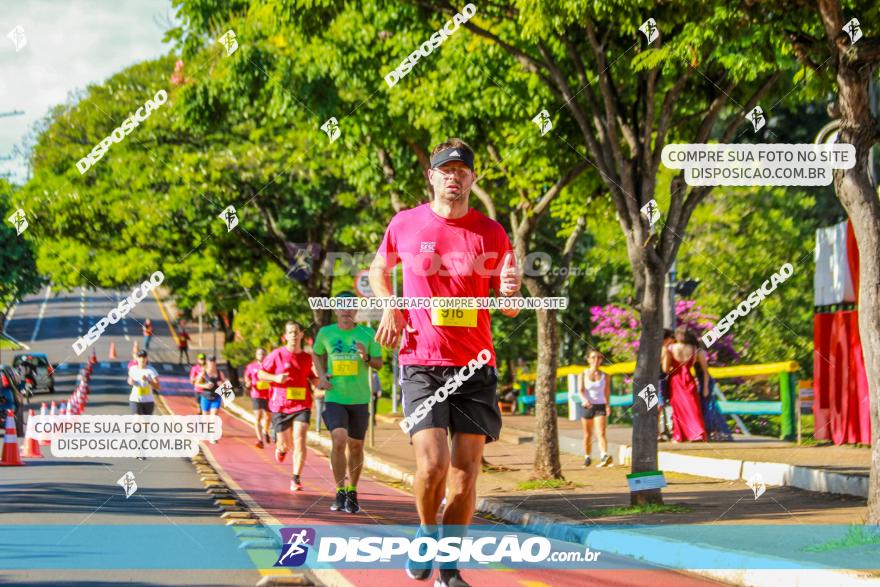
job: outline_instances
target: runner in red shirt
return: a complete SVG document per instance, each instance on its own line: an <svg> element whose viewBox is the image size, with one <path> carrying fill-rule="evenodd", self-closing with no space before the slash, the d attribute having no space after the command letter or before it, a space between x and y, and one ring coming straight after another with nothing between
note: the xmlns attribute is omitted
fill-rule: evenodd
<svg viewBox="0 0 880 587"><path fill-rule="evenodd" d="M472 519L476 501L476 480L481 467L484 444L500 437L501 418L496 399L497 375L488 309L449 311L421 309L407 310L385 309L375 340L384 346L395 347L400 340L399 363L405 415L413 423L409 428L416 459L415 494L421 526L417 535L438 537L437 514L445 493L448 499L442 520L446 535L459 536ZM474 180L473 151L460 139L451 139L434 148L427 176L434 193L433 202L398 213L391 221L370 270L370 284L377 297L392 297L389 275L395 264L403 262L403 297L488 297L490 288L500 296L518 295L520 280L508 236L500 224L469 207L469 193ZM435 587L468 587L453 564L443 563ZM411 578L427 581L432 575L431 563L408 562L406 571ZM435 398L429 409L417 409L430 398ZM507 316L516 317L518 310L502 310ZM452 438L451 453L447 439L447 428ZM442 387L448 391L440 395L434 395Z"/></svg>
<svg viewBox="0 0 880 587"><path fill-rule="evenodd" d="M268 408L268 401L271 384L267 381L260 381L257 376L266 354L263 348L257 348L255 352L256 360L246 366L244 374L246 388L249 389L255 416L254 429L257 439L256 444L257 448L262 448L270 442L269 429L270 418Z"/></svg>
<svg viewBox="0 0 880 587"><path fill-rule="evenodd" d="M285 346L275 349L263 360L261 369L256 373L259 381L269 381L271 385L268 407L272 414L272 422L277 438L275 457L278 462L283 462L291 445L293 449L291 491L301 491L303 487L300 476L304 465L306 454L306 438L311 415L312 397L311 385L318 382L313 370L311 355L303 351L302 346L304 331L300 325L292 321L285 324Z"/></svg>

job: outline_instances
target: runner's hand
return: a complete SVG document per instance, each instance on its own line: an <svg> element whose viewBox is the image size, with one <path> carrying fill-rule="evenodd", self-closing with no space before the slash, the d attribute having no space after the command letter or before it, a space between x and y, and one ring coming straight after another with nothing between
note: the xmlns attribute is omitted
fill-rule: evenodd
<svg viewBox="0 0 880 587"><path fill-rule="evenodd" d="M521 282L521 278L516 263L515 255L511 252L505 256L500 275L500 294L506 297L514 295L520 290Z"/></svg>
<svg viewBox="0 0 880 587"><path fill-rule="evenodd" d="M605 410L605 414L606 416L610 416L611 412L611 408L610 404L606 404Z"/></svg>
<svg viewBox="0 0 880 587"><path fill-rule="evenodd" d="M367 350L365 346L360 342L356 340L356 347L359 354L362 360L366 361L367 357Z"/></svg>
<svg viewBox="0 0 880 587"><path fill-rule="evenodd" d="M375 339L380 345L392 348L396 348L401 333L405 327L410 331L415 331L408 326L401 310L397 308L389 308L384 311L383 316L376 334Z"/></svg>
<svg viewBox="0 0 880 587"><path fill-rule="evenodd" d="M319 382L316 386L316 388L323 391L328 390L332 388L332 383L329 381L332 375L326 374L319 378Z"/></svg>

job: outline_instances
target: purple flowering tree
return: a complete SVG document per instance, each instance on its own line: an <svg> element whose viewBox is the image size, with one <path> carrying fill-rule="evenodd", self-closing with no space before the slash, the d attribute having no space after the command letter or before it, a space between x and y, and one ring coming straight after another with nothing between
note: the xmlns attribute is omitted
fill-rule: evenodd
<svg viewBox="0 0 880 587"><path fill-rule="evenodd" d="M635 361L641 335L636 311L630 307L609 304L604 306L593 306L590 310L593 328L590 332L601 340L601 346L607 353L609 362ZM687 325L699 338L717 322L717 316L704 313L701 307L692 300L679 300L676 304L677 323ZM727 334L714 343L708 353L709 364L715 366L725 366L738 362L742 356L734 347L733 334Z"/></svg>

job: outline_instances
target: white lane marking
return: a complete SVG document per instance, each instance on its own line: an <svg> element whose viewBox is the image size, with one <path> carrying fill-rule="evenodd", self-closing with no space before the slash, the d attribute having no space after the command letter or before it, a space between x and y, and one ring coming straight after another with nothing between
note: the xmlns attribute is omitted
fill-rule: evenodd
<svg viewBox="0 0 880 587"><path fill-rule="evenodd" d="M125 334L124 337L126 341L130 341L130 338L128 334Z"/></svg>
<svg viewBox="0 0 880 587"><path fill-rule="evenodd" d="M49 297L51 293L51 285L49 285L46 290L46 294L45 296L39 312L38 318L35 324L33 333L30 342L34 342L39 332L39 330L46 308Z"/></svg>
<svg viewBox="0 0 880 587"><path fill-rule="evenodd" d="M12 320L16 310L18 306L17 302L12 308L7 316L6 320L7 324Z"/></svg>

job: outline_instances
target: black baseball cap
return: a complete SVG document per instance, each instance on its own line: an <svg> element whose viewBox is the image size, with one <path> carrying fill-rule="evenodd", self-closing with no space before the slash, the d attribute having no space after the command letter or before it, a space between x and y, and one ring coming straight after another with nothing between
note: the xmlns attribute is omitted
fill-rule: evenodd
<svg viewBox="0 0 880 587"><path fill-rule="evenodd" d="M148 352L145 350L140 350L137 354L136 356L139 358L148 356Z"/></svg>
<svg viewBox="0 0 880 587"><path fill-rule="evenodd" d="M474 172L474 153L467 147L450 147L437 153L431 157L431 168L435 169L451 161L458 161L463 163Z"/></svg>

